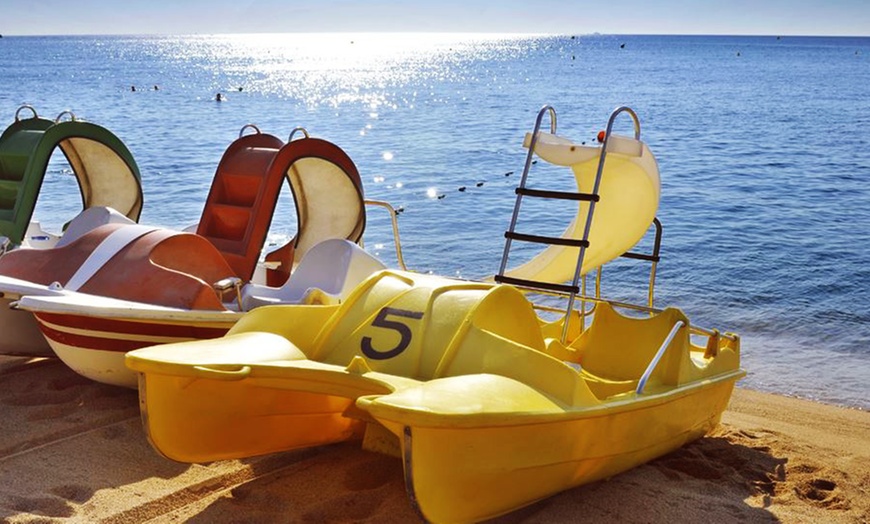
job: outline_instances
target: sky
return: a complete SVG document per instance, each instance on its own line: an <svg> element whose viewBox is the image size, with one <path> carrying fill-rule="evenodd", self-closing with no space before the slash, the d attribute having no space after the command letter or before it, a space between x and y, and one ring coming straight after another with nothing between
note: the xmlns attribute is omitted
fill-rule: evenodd
<svg viewBox="0 0 870 524"><path fill-rule="evenodd" d="M870 36L870 0L479 0L147 0L0 0L0 35L273 33L300 32L472 32L574 34L701 34Z"/></svg>

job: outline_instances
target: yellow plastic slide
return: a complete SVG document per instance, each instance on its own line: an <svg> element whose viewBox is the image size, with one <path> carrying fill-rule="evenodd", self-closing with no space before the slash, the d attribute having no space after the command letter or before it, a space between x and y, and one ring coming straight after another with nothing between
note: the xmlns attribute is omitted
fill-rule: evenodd
<svg viewBox="0 0 870 524"><path fill-rule="evenodd" d="M600 199L595 205L591 230L582 268L581 275L623 254L642 238L655 217L660 197L660 183L657 162L646 144L631 137L612 135L608 138L604 169L598 192ZM578 192L592 194L602 147L579 145L557 135L539 132L534 152L544 161L558 166L570 166L574 173ZM504 273L508 277L547 282L560 283L573 280L576 267L579 248L553 245L548 247L529 261ZM580 202L577 215L562 235L563 238L583 239L590 202ZM523 146L529 148L532 135L527 133Z"/></svg>

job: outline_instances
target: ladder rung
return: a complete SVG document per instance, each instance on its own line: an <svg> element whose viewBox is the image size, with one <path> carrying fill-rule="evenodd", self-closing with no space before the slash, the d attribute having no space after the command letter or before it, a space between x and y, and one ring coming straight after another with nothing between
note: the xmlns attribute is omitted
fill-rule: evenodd
<svg viewBox="0 0 870 524"><path fill-rule="evenodd" d="M652 262L660 262L660 257L655 255L641 254L640 253L626 252L621 255L621 257L632 259L641 260Z"/></svg>
<svg viewBox="0 0 870 524"><path fill-rule="evenodd" d="M567 246L576 247L589 247L589 242L585 240L569 238L543 236L519 233L510 231L506 231L504 236L509 239L523 241L546 244Z"/></svg>
<svg viewBox="0 0 870 524"><path fill-rule="evenodd" d="M497 275L493 278L497 283L510 284L530 288L536 288L559 292L579 294L579 288L576 286L568 285L537 281L522 279L501 275Z"/></svg>
<svg viewBox="0 0 870 524"><path fill-rule="evenodd" d="M592 201L597 202L600 200L600 196L596 194L558 191L532 189L523 187L517 187L514 192L519 195L537 197L556 199L579 201Z"/></svg>

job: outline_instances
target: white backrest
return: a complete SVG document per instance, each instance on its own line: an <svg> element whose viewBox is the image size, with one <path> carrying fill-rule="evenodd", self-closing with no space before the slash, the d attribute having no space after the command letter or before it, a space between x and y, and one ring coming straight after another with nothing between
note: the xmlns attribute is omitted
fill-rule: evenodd
<svg viewBox="0 0 870 524"><path fill-rule="evenodd" d="M135 224L135 222L111 207L101 206L94 206L84 210L70 221L62 237L57 243L55 247L61 247L72 242L98 226L113 223Z"/></svg>

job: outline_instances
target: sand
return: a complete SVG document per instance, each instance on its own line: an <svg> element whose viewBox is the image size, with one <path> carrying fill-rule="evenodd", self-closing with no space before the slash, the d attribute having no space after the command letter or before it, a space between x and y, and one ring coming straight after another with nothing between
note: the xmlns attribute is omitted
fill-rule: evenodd
<svg viewBox="0 0 870 524"><path fill-rule="evenodd" d="M197 465L178 464L158 456L149 445L141 427L136 391L89 382L53 359L33 361L0 355L0 518L5 522L183 522L206 523L277 522L419 522L405 494L400 461L364 451L354 442L243 460ZM492 521L497 523L592 522L600 523L715 522L870 522L870 413L741 389L736 390L721 426L711 435L666 456L608 480L569 490Z"/></svg>

